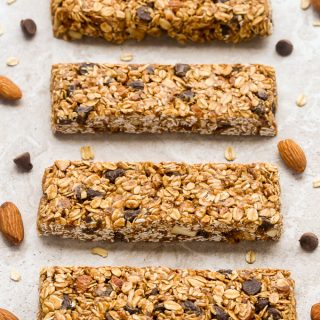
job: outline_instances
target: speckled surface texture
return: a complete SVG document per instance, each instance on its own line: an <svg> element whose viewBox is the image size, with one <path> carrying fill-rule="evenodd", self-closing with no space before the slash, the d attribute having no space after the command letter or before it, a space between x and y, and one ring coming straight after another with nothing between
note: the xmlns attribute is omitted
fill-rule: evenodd
<svg viewBox="0 0 320 320"><path fill-rule="evenodd" d="M312 26L312 22L319 17L310 10L305 12L300 9L298 0L273 0L275 30L273 35L267 39L234 46L217 43L213 44L180 46L168 39L150 40L140 43L129 42L121 46L111 45L101 41L86 41L79 43L69 43L52 38L48 0L19 0L10 6L3 0L0 3L0 24L6 31L0 38L0 73L9 76L20 85L24 93L24 99L14 107L0 102L0 202L14 201L21 210L25 224L26 239L19 248L12 248L0 237L0 306L15 312L20 319L35 319L38 306L38 279L40 267L46 265L126 265L134 266L161 265L183 268L246 268L245 253L249 248L257 251L257 260L253 267L270 267L291 269L297 284L296 289L299 319L308 319L311 305L320 300L320 287L317 283L320 273L317 263L320 258L320 249L312 254L304 253L299 246L298 239L303 232L310 231L320 234L319 198L320 190L312 189L312 181L320 176L319 114L320 82L319 67L320 29ZM196 162L213 161L224 161L224 150L229 145L235 147L238 162L270 161L280 166L285 233L279 243L244 243L237 245L216 243L170 244L99 244L109 249L109 257L105 259L90 254L90 249L97 244L38 237L36 231L36 215L41 192L41 178L45 167L51 165L55 159L80 159L80 146L90 144L95 151L96 160L115 161L119 160L132 161L163 161L167 160ZM154 135L73 136L57 137L52 135L49 122L50 105L49 88L50 67L52 63L90 61L118 63L121 53L133 52L135 63L174 63L178 62L195 63L263 63L272 65L277 69L279 90L279 111L277 115L279 134L277 138L235 138L176 134ZM309 161L306 172L301 176L293 174L282 165L277 152L277 143L280 139L290 137L303 145ZM28 150L32 155L34 166L33 172L24 174L17 172L12 160L18 154ZM292 56L285 58L278 57L274 50L275 43L282 38L290 38L296 47ZM20 29L20 20L31 17L38 23L38 33L33 40L25 40ZM298 108L295 104L296 97L303 92L308 96L308 104L303 108ZM14 55L20 59L20 64L12 69L6 66L6 59ZM15 283L9 279L12 268L18 270L22 276L21 282Z"/></svg>

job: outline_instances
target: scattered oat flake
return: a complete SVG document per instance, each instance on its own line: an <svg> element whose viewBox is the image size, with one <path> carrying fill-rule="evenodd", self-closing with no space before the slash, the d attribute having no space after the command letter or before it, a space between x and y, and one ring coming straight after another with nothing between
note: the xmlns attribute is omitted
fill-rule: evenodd
<svg viewBox="0 0 320 320"><path fill-rule="evenodd" d="M234 149L232 147L228 146L225 151L225 159L229 161L234 161L236 159L236 155Z"/></svg>
<svg viewBox="0 0 320 320"><path fill-rule="evenodd" d="M17 66L15 65L19 64L19 60L17 58L13 57L9 57L6 62L7 66Z"/></svg>
<svg viewBox="0 0 320 320"><path fill-rule="evenodd" d="M318 27L320 27L320 19L319 21L315 21L313 24L313 26Z"/></svg>
<svg viewBox="0 0 320 320"><path fill-rule="evenodd" d="M296 103L296 104L298 107L302 107L306 105L307 101L306 96L303 94L302 94L297 98Z"/></svg>
<svg viewBox="0 0 320 320"><path fill-rule="evenodd" d="M255 251L251 250L249 250L246 254L246 262L249 264L253 264L256 260L256 255Z"/></svg>
<svg viewBox="0 0 320 320"><path fill-rule="evenodd" d="M20 273L14 270L12 270L10 275L10 279L16 282L19 282L21 280L21 276Z"/></svg>
<svg viewBox="0 0 320 320"><path fill-rule="evenodd" d="M82 160L93 160L94 158L94 154L92 149L91 146L84 146L80 149Z"/></svg>
<svg viewBox="0 0 320 320"><path fill-rule="evenodd" d="M311 3L310 0L301 0L301 1L300 5L302 10L306 10L310 7Z"/></svg>
<svg viewBox="0 0 320 320"><path fill-rule="evenodd" d="M96 248L92 248L91 251L92 254L102 256L100 257L106 258L108 255L108 251L106 249L99 247L94 247Z"/></svg>
<svg viewBox="0 0 320 320"><path fill-rule="evenodd" d="M320 180L316 180L314 181L313 182L313 188L320 188Z"/></svg>
<svg viewBox="0 0 320 320"><path fill-rule="evenodd" d="M120 60L126 62L132 61L133 59L133 54L129 53L125 53L121 55Z"/></svg>
<svg viewBox="0 0 320 320"><path fill-rule="evenodd" d="M17 1L15 0L7 0L7 4L10 5L14 3L15 2Z"/></svg>
<svg viewBox="0 0 320 320"><path fill-rule="evenodd" d="M4 33L4 30L2 26L0 26L0 35L1 37Z"/></svg>

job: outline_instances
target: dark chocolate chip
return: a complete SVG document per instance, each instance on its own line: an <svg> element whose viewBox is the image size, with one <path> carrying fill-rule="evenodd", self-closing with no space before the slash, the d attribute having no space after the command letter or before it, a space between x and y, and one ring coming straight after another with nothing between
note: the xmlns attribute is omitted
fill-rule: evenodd
<svg viewBox="0 0 320 320"><path fill-rule="evenodd" d="M85 124L86 121L89 115L89 113L94 109L92 108L94 107L90 106L81 105L76 107L75 111L78 115L76 121L80 124Z"/></svg>
<svg viewBox="0 0 320 320"><path fill-rule="evenodd" d="M231 32L232 31L228 25L222 24L221 25L221 34L224 36L228 36Z"/></svg>
<svg viewBox="0 0 320 320"><path fill-rule="evenodd" d="M142 6L137 9L137 15L139 19L145 22L151 22L152 20L151 14L150 11L150 7L146 6Z"/></svg>
<svg viewBox="0 0 320 320"><path fill-rule="evenodd" d="M268 100L268 95L266 91L264 90L259 90L256 94L260 99L265 101Z"/></svg>
<svg viewBox="0 0 320 320"><path fill-rule="evenodd" d="M141 209L137 208L139 209L125 209L124 212L124 218L128 221L132 223L137 216L138 216L141 211Z"/></svg>
<svg viewBox="0 0 320 320"><path fill-rule="evenodd" d="M128 83L128 87L129 86L134 89L136 90L140 90L144 89L144 85L143 81L139 80L134 80L136 81L132 81Z"/></svg>
<svg viewBox="0 0 320 320"><path fill-rule="evenodd" d="M179 77L183 77L186 76L187 72L191 69L189 65L187 64L176 64L174 68L175 71L175 75Z"/></svg>
<svg viewBox="0 0 320 320"><path fill-rule="evenodd" d="M25 171L27 172L32 170L33 166L31 162L30 152L26 152L18 156L14 159L13 160L17 167L23 171Z"/></svg>
<svg viewBox="0 0 320 320"><path fill-rule="evenodd" d="M82 75L86 75L89 71L87 70L95 65L92 63L82 63L81 65L80 63L79 70L79 74Z"/></svg>
<svg viewBox="0 0 320 320"><path fill-rule="evenodd" d="M20 23L22 30L27 37L32 37L36 34L37 28L37 26L35 22L31 19L24 19L23 21L22 19Z"/></svg>
<svg viewBox="0 0 320 320"><path fill-rule="evenodd" d="M92 199L96 197L103 197L105 194L99 191L95 190L89 188L88 190L87 188L87 197L90 199Z"/></svg>
<svg viewBox="0 0 320 320"><path fill-rule="evenodd" d="M277 310L277 309L270 307L267 310L267 312L269 316L267 319L270 320L278 320L283 319L282 315L281 315L280 311Z"/></svg>
<svg viewBox="0 0 320 320"><path fill-rule="evenodd" d="M153 75L155 71L154 67L152 65L148 65L148 68L147 66L146 70L149 75Z"/></svg>
<svg viewBox="0 0 320 320"><path fill-rule="evenodd" d="M72 95L74 91L78 88L78 85L76 84L72 84L68 86L67 91L67 95L70 96Z"/></svg>
<svg viewBox="0 0 320 320"><path fill-rule="evenodd" d="M109 312L106 312L105 316L105 320L115 320L110 314Z"/></svg>
<svg viewBox="0 0 320 320"><path fill-rule="evenodd" d="M159 294L159 290L156 286L155 288L153 288L149 295L150 296L158 295Z"/></svg>
<svg viewBox="0 0 320 320"><path fill-rule="evenodd" d="M262 298L260 299L259 299L255 305L255 311L258 315L265 307L269 306L269 300L266 298Z"/></svg>
<svg viewBox="0 0 320 320"><path fill-rule="evenodd" d="M263 217L262 219L262 223L259 227L258 229L259 231L263 231L265 232L269 230L274 226L270 221Z"/></svg>
<svg viewBox="0 0 320 320"><path fill-rule="evenodd" d="M210 237L210 233L204 230L200 230L198 231L196 236L202 237L204 238L208 238Z"/></svg>
<svg viewBox="0 0 320 320"><path fill-rule="evenodd" d="M233 270L229 269L221 269L216 272L218 272L224 275L228 275L232 274Z"/></svg>
<svg viewBox="0 0 320 320"><path fill-rule="evenodd" d="M280 40L276 45L276 49L277 53L281 56L288 56L292 53L294 48L292 42L288 40Z"/></svg>
<svg viewBox="0 0 320 320"><path fill-rule="evenodd" d="M168 177L175 176L181 176L181 173L177 172L165 172L165 175L170 176Z"/></svg>
<svg viewBox="0 0 320 320"><path fill-rule="evenodd" d="M73 308L72 306L72 302L67 294L64 294L63 297L61 308L62 309L69 309L69 310Z"/></svg>
<svg viewBox="0 0 320 320"><path fill-rule="evenodd" d="M113 183L114 184L117 178L124 176L125 172L125 170L121 169L117 169L115 170L110 170L105 173L105 177L111 182L109 183Z"/></svg>
<svg viewBox="0 0 320 320"><path fill-rule="evenodd" d="M261 290L261 282L255 279L251 279L244 282L242 286L243 291L248 295L254 295L258 294Z"/></svg>
<svg viewBox="0 0 320 320"><path fill-rule="evenodd" d="M163 303L160 303L156 304L154 308L154 312L164 313L165 312L165 308Z"/></svg>
<svg viewBox="0 0 320 320"><path fill-rule="evenodd" d="M230 318L228 314L220 307L216 305L215 307L214 305L214 313L216 314L214 314L212 319L221 320L229 320Z"/></svg>
<svg viewBox="0 0 320 320"><path fill-rule="evenodd" d="M262 115L266 113L266 110L263 104L261 103L260 102L257 106L253 107L252 112L253 112L260 116L261 115Z"/></svg>
<svg viewBox="0 0 320 320"><path fill-rule="evenodd" d="M198 315L202 314L202 309L196 305L192 301L188 300L187 301L183 301L182 304L183 307L185 312L190 312L195 314Z"/></svg>
<svg viewBox="0 0 320 320"><path fill-rule="evenodd" d="M73 122L69 119L66 119L58 118L58 121L57 121L59 125L67 125Z"/></svg>
<svg viewBox="0 0 320 320"><path fill-rule="evenodd" d="M190 101L193 97L194 99L195 94L190 90L186 90L186 91L181 92L178 97L182 100L186 101Z"/></svg>
<svg viewBox="0 0 320 320"><path fill-rule="evenodd" d="M120 232L115 232L114 235L114 240L117 241L125 241L125 236Z"/></svg>
<svg viewBox="0 0 320 320"><path fill-rule="evenodd" d="M301 237L299 241L302 248L303 249L306 251L311 252L315 250L318 246L319 242L318 237L313 233L307 232L309 233L304 233Z"/></svg>
<svg viewBox="0 0 320 320"><path fill-rule="evenodd" d="M78 185L77 187L76 185L75 191L75 195L77 200L80 201L84 201L87 197L87 193L85 189L82 185Z"/></svg>
<svg viewBox="0 0 320 320"><path fill-rule="evenodd" d="M128 312L130 315L135 314L137 314L141 312L142 311L138 308L132 308L127 305L124 307L124 310Z"/></svg>

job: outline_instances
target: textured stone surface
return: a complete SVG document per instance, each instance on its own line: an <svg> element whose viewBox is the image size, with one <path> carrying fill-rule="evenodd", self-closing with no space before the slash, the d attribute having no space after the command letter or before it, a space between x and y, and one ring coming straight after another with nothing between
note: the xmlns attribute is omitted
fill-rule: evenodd
<svg viewBox="0 0 320 320"><path fill-rule="evenodd" d="M178 46L173 40L147 40L139 44L128 42L122 46L110 45L102 41L70 43L52 38L49 1L18 0L9 7L3 0L0 4L1 23L6 32L0 38L0 73L12 78L24 90L24 99L15 107L0 102L0 130L1 134L0 153L0 201L15 201L21 211L25 224L25 240L20 248L10 248L0 237L0 281L1 285L0 300L1 307L14 311L19 318L35 319L38 305L38 279L40 266L57 264L118 265L145 266L150 265L163 265L182 268L212 269L227 268L234 269L246 268L245 255L247 250L252 249L257 252L257 260L253 267L275 267L293 270L292 277L297 280L296 287L299 319L308 319L310 306L320 298L314 282L320 275L313 262L320 260L320 249L311 254L302 252L298 241L302 233L310 231L320 235L319 202L319 189L312 189L312 181L320 176L319 114L319 71L320 29L311 26L316 17L311 10L303 12L299 7L299 1L285 0L273 0L275 29L273 35L265 40L233 46L220 44ZM125 244L101 245L107 247L109 254L107 261L90 254L90 249L97 244L57 239L39 239L36 233L36 219L38 202L41 196L41 179L44 168L50 165L57 159L80 159L80 147L88 144L93 147L97 161L141 161L145 160L160 161L167 160L197 162L212 161L219 162L224 161L224 149L231 144L235 148L238 162L269 161L280 166L285 233L279 243L230 245L218 243L170 244ZM102 62L119 63L121 54L127 52L135 54L132 63L200 63L262 63L275 66L278 75L279 95L279 110L277 114L280 135L276 138L233 138L175 134L138 136L121 134L104 137L53 137L50 127L50 106L49 83L51 64L61 62L80 62L87 60ZM306 172L301 176L295 175L285 168L278 156L277 141L290 137L304 146L309 163ZM26 150L31 153L34 169L29 173L18 173L12 159ZM295 50L290 57L283 58L276 55L274 47L277 41L287 37L295 44ZM38 26L38 32L32 40L26 41L20 27L20 19L33 18ZM303 108L296 107L295 100L304 91L309 103ZM22 276L21 282L14 283L9 279L12 268L18 270ZM20 64L12 68L6 67L6 61L12 55L20 59Z"/></svg>

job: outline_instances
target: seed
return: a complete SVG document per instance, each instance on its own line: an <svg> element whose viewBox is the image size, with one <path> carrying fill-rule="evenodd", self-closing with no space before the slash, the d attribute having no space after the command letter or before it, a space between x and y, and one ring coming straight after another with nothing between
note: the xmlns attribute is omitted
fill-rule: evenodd
<svg viewBox="0 0 320 320"><path fill-rule="evenodd" d="M12 270L10 275L10 279L16 282L19 282L21 280L21 276L20 273L15 270Z"/></svg>
<svg viewBox="0 0 320 320"><path fill-rule="evenodd" d="M9 57L6 62L7 66L12 66L12 67L17 65L18 63L19 65L19 60L17 58L13 57Z"/></svg>
<svg viewBox="0 0 320 320"><path fill-rule="evenodd" d="M255 251L251 250L249 250L246 254L246 262L249 264L253 264L256 260L256 255Z"/></svg>
<svg viewBox="0 0 320 320"><path fill-rule="evenodd" d="M299 96L296 101L296 105L299 107L302 107L306 105L307 101L306 96L303 94L299 95Z"/></svg>
<svg viewBox="0 0 320 320"><path fill-rule="evenodd" d="M35 23L32 19L24 19L26 20L21 20L20 25L25 35L29 37L33 37L35 34L37 30L37 27Z"/></svg>
<svg viewBox="0 0 320 320"><path fill-rule="evenodd" d="M236 155L234 149L230 146L228 146L225 151L225 159L229 161L234 161L236 159Z"/></svg>
<svg viewBox="0 0 320 320"><path fill-rule="evenodd" d="M294 49L292 42L288 40L280 40L276 45L276 50L279 55L284 57L285 56L289 56L293 51L293 47Z"/></svg>
<svg viewBox="0 0 320 320"><path fill-rule="evenodd" d="M121 61L128 62L133 60L133 54L129 53L125 53L121 55L120 58Z"/></svg>
<svg viewBox="0 0 320 320"><path fill-rule="evenodd" d="M92 254L102 256L100 257L106 258L108 255L108 251L106 249L99 247L94 247L96 248L92 248L91 251Z"/></svg>
<svg viewBox="0 0 320 320"><path fill-rule="evenodd" d="M94 154L92 149L91 146L82 146L80 150L82 159L85 160L93 160L94 158Z"/></svg>
<svg viewBox="0 0 320 320"><path fill-rule="evenodd" d="M299 241L301 246L305 251L310 252L314 251L318 246L319 242L318 237L314 234L310 232L306 233L304 233L301 237Z"/></svg>
<svg viewBox="0 0 320 320"><path fill-rule="evenodd" d="M310 7L311 3L310 0L301 0L301 4L300 2L301 8L302 10L306 10Z"/></svg>

